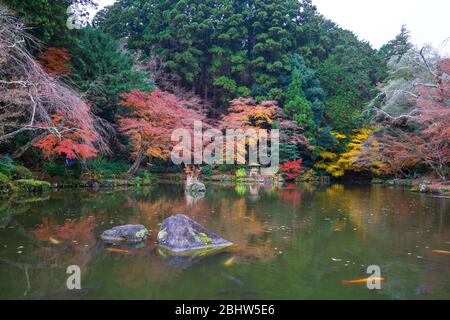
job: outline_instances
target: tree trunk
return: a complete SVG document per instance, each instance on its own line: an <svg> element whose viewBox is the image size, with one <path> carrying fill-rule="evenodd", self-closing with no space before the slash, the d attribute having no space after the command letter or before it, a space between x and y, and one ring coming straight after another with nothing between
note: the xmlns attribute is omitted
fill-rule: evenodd
<svg viewBox="0 0 450 320"><path fill-rule="evenodd" d="M144 149L141 149L137 155L135 161L129 170L128 173L134 175L137 171L139 168L142 161L144 157Z"/></svg>
<svg viewBox="0 0 450 320"><path fill-rule="evenodd" d="M24 145L16 150L12 155L13 160L14 159L17 159L21 157L30 147L37 143L45 137L48 133L49 132L44 132L34 138Z"/></svg>
<svg viewBox="0 0 450 320"><path fill-rule="evenodd" d="M446 175L442 167L440 165L437 167L435 167L435 171L440 179L441 179L441 181L445 182L446 180Z"/></svg>

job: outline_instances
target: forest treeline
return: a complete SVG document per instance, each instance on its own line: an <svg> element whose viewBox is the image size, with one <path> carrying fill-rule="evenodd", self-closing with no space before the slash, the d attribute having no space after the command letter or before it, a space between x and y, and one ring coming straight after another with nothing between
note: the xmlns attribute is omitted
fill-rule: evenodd
<svg viewBox="0 0 450 320"><path fill-rule="evenodd" d="M448 178L450 157L450 111L450 60L442 57L431 47L417 48L410 41L409 31L403 25L398 36L378 50L320 14L310 0L121 0L97 13L90 24L82 9L78 17L86 27L72 30L67 28L69 5L81 7L96 5L90 0L35 1L1 0L0 7L0 153L4 168L18 163L50 175L64 175L140 173L143 166L152 172L175 172L181 169L170 163L170 131L181 126L188 126L195 120L201 120L209 126L222 129L227 127L281 129L281 161L288 167L302 164L306 176L329 175L340 177L349 172L414 178L429 171L442 180ZM204 172L230 170L225 166L207 167ZM2 170L3 181L11 177L10 171Z"/></svg>

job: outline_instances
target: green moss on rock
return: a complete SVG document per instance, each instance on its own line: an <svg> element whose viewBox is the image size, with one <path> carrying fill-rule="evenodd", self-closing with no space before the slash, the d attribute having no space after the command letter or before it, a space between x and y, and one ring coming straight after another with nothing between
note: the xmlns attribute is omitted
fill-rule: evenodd
<svg viewBox="0 0 450 320"><path fill-rule="evenodd" d="M47 182L38 180L28 179L21 179L13 181L14 186L16 186L20 192L21 191L33 192L36 191L44 191L50 188L51 184Z"/></svg>
<svg viewBox="0 0 450 320"><path fill-rule="evenodd" d="M201 233L200 234L201 241L205 243L205 244L209 244L213 242L213 240L204 233L203 232Z"/></svg>
<svg viewBox="0 0 450 320"><path fill-rule="evenodd" d="M12 168L12 175L14 178L15 179L34 179L34 175L33 174L30 170L23 166L18 165L14 165Z"/></svg>
<svg viewBox="0 0 450 320"><path fill-rule="evenodd" d="M6 174L0 173L0 187L2 187L9 183L10 180L9 180L8 176L4 175Z"/></svg>

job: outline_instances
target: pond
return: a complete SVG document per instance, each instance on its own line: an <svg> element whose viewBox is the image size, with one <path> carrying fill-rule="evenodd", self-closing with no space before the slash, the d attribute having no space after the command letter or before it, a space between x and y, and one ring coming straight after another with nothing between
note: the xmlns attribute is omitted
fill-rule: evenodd
<svg viewBox="0 0 450 320"><path fill-rule="evenodd" d="M129 190L73 191L54 192L44 196L16 197L0 200L0 299L432 299L450 299L450 199L411 193L405 190L391 187L334 184L329 186L233 186L209 185L205 197L201 199L188 198L180 184L162 184L153 187ZM216 255L178 258L168 256L157 247L156 238L161 220L175 213L184 213L236 245ZM151 232L149 240L139 247L112 247L104 244L99 238L100 233L114 225L143 223ZM369 290L364 282L349 283L344 281L369 277L366 272L369 265L379 265L382 279L380 290ZM67 268L70 264L81 267L81 290L67 290Z"/></svg>

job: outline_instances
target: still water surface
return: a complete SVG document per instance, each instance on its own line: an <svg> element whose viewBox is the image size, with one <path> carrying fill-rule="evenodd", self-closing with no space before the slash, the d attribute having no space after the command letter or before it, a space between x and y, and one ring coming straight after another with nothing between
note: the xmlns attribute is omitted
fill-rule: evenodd
<svg viewBox="0 0 450 320"><path fill-rule="evenodd" d="M262 186L209 186L205 198L195 200L185 195L182 186L168 184L143 189L103 191L71 191L57 192L41 197L21 197L0 200L0 299L432 299L450 299L450 253L450 220L450 200L411 193L404 190L377 186L333 185L325 187L301 186L268 187ZM212 256L189 258L173 258L163 255L154 242L162 219L176 213L184 213L236 245L228 250ZM98 238L99 234L110 227L129 223L146 225L151 232L151 238L140 247L115 247L113 251ZM367 278L366 270L369 265L380 265L383 281L380 290L368 290L365 284L344 284L343 280ZM66 268L70 265L80 265L82 275L80 292L66 289Z"/></svg>

